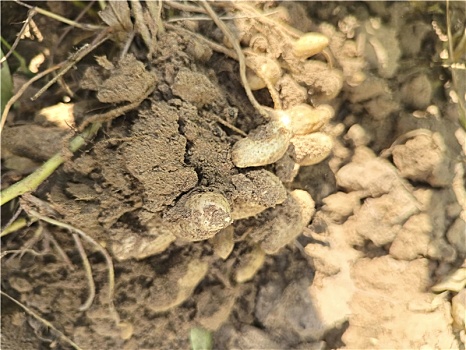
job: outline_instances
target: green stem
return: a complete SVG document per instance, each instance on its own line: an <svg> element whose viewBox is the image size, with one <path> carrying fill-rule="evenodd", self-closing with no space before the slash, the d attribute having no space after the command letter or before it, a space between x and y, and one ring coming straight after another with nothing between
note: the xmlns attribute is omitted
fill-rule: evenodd
<svg viewBox="0 0 466 350"><path fill-rule="evenodd" d="M31 192L38 188L38 186L56 170L66 159L64 155L60 152L56 154L31 174L25 178L3 190L0 194L1 197L0 206L19 196L27 192ZM102 124L98 123L94 123L81 134L72 139L69 146L70 151L74 153L76 151L85 144L86 140L96 134Z"/></svg>
<svg viewBox="0 0 466 350"><path fill-rule="evenodd" d="M37 219L33 218L28 222L29 221L25 219L27 218L20 218L8 226L0 233L0 237L3 237L22 228L27 226L33 222L37 221Z"/></svg>
<svg viewBox="0 0 466 350"><path fill-rule="evenodd" d="M13 50L12 53L12 54L18 61L20 66L18 70L24 73L28 76L34 75L33 74L29 69L27 66L26 61L17 51ZM1 43L9 50L11 50L12 46L2 37L0 37Z"/></svg>

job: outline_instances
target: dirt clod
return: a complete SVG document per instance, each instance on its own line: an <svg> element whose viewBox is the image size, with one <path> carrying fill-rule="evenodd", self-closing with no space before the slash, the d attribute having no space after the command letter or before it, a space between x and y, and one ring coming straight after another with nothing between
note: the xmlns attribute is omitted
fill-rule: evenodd
<svg viewBox="0 0 466 350"><path fill-rule="evenodd" d="M217 102L221 97L218 89L207 76L201 73L195 72L182 67L176 76L172 88L173 94L182 98L182 99L195 105L201 107L207 104L211 104Z"/></svg>
<svg viewBox="0 0 466 350"><path fill-rule="evenodd" d="M38 125L25 125L8 128L2 132L1 145L3 152L8 152L18 156L25 157L35 160L43 161L48 159L61 150L62 146L62 140L66 133L67 132L60 128L45 128ZM21 134L20 138L16 137Z"/></svg>
<svg viewBox="0 0 466 350"><path fill-rule="evenodd" d="M440 186L446 186L451 183L453 174L451 167L451 162L447 154L444 142L442 138L438 133L431 136L425 135L420 135L405 143L407 144L395 146L393 152L394 163L400 170L403 176L412 180L417 181L425 182L435 187Z"/></svg>

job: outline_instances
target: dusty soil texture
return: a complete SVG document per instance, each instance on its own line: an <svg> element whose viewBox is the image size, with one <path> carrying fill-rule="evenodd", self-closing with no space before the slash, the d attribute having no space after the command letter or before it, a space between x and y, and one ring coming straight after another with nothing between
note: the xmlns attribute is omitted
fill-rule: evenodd
<svg viewBox="0 0 466 350"><path fill-rule="evenodd" d="M59 330L82 349L190 349L192 329L199 327L212 332L213 349L465 349L466 277L466 131L460 127L458 98L465 97L464 86L452 84L452 72L441 53L448 49L444 2L250 2L244 8L212 6L219 14L239 17L225 22L240 40L250 67L261 87L253 95L271 116L267 118L253 107L241 83L238 61L220 52L213 42L236 56L213 21L190 21L191 12L164 4L162 20L172 19L149 50L142 30L121 55L127 43L123 30L76 65L63 79L32 104L28 98L43 85L35 84L12 110L2 135L2 190L25 176L65 146L73 134L90 121L93 114L131 104L136 106L121 116L105 122L98 135L76 154L66 153L67 160L32 196L23 196L22 205L83 231L111 255L115 271L114 297L109 301L108 262L97 248L83 239L97 293L91 305L86 302L92 289L72 231L33 219L28 226L2 237L2 289ZM2 295L2 349L64 349L73 348L55 331ZM64 60L88 39L89 33L73 30L56 45L65 25L38 15L36 23L45 40L21 40L17 50L30 60L32 53L53 52L53 62ZM293 41L305 32L320 32L330 40L309 54L297 50ZM17 23L28 16L19 4L2 4L2 26ZM457 2L450 2L452 34L464 32L465 6ZM71 3L48 1L39 5L71 19L81 11ZM299 116L312 109L309 120L292 119L291 126L283 127L283 110ZM454 60L465 65L464 36L460 36L451 44L460 46ZM19 207L17 199L1 209L4 224ZM102 23L91 10L80 21ZM74 94L66 104L62 103L66 85ZM50 107L69 106L56 114ZM14 84L25 83L17 72ZM4 37L13 41L18 30Z"/></svg>

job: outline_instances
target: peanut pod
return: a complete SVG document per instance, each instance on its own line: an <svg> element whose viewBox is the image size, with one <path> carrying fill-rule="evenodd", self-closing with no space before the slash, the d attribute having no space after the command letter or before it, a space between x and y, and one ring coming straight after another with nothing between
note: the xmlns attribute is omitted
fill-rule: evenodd
<svg viewBox="0 0 466 350"><path fill-rule="evenodd" d="M307 104L299 104L286 110L277 110L273 112L274 117L289 127L293 134L298 135L305 135L317 131L325 125L334 115L334 109L329 105L321 105L314 108Z"/></svg>
<svg viewBox="0 0 466 350"><path fill-rule="evenodd" d="M329 156L333 147L333 140L328 134L318 132L305 135L296 135L290 140L294 147L294 156L295 160L299 165L304 166L313 165L319 163Z"/></svg>
<svg viewBox="0 0 466 350"><path fill-rule="evenodd" d="M189 194L187 199L183 199L180 210L183 212L182 217L177 220L181 230L177 230L173 233L181 238L191 241L198 241L208 239L212 237L222 229L230 225L232 221L230 205L226 198L222 194L214 192L199 193Z"/></svg>
<svg viewBox="0 0 466 350"><path fill-rule="evenodd" d="M276 83L281 76L282 72L279 63L274 59L260 55L254 55L246 58L246 64L248 68L246 74L247 80L251 90L258 90L266 87L267 83L263 80L266 79L272 86Z"/></svg>
<svg viewBox="0 0 466 350"><path fill-rule="evenodd" d="M293 43L293 47L292 51L295 56L299 58L307 58L312 56L323 51L327 47L329 43L329 39L324 35L320 33L316 32L309 32L304 34L297 40Z"/></svg>
<svg viewBox="0 0 466 350"><path fill-rule="evenodd" d="M240 140L233 146L231 154L232 160L235 165L240 168L262 166L274 163L284 155L289 145L292 134L281 122L273 121L259 127L250 133L247 137Z"/></svg>

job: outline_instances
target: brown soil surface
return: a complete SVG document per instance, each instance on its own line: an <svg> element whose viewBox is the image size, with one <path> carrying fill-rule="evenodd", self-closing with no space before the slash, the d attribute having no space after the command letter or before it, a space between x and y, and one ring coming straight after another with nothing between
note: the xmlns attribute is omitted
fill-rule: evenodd
<svg viewBox="0 0 466 350"><path fill-rule="evenodd" d="M64 147L91 115L135 103L136 108L104 124L98 135L76 154L66 153L67 160L34 194L40 201L25 195L21 204L83 231L111 254L115 271L114 310L108 296L108 264L97 248L83 240L95 284L96 296L90 307L82 307L90 292L88 278L71 231L39 221L2 238L2 290L45 319L83 349L189 349L191 329L198 327L211 331L214 349L465 349L466 215L465 165L466 133L458 123L459 110L448 67L442 67L440 52L448 46L440 39L445 32L445 3L365 2L264 2L255 7L269 13L270 22L244 18L226 22L240 38L245 51L263 52L280 63L280 75L272 85L276 96L266 88L253 91L256 98L268 111L277 107L277 95L284 110L305 103L335 114L332 118L318 117L307 132L291 131L268 120L251 105L240 80L238 62L186 31L198 33L213 42L222 43L223 34L212 21L176 21L159 32L149 54L143 35L137 34L125 55L120 56L126 41L109 41L89 55L34 104L25 95L10 114L2 136L2 190L23 177ZM59 334L2 296L2 349L70 349ZM28 60L33 53L53 52L54 63L67 59L91 34L74 29L56 46L65 25L37 14L36 23L45 40L24 39L17 48ZM328 48L309 59L298 59L282 31L287 28L304 32L320 32L329 38ZM27 18L20 4L2 4L2 30L9 41L21 26L8 37L6 26ZM48 1L36 4L72 19L81 11L75 5ZM455 33L464 29L465 8L454 2L450 4ZM64 106L65 85L74 92L58 119L41 107ZM162 18L185 18L191 14L165 6ZM1 207L4 224L18 208L17 200ZM99 21L90 10L81 22ZM72 126L64 122L67 112L74 117ZM14 82L21 85L19 73L15 73Z"/></svg>

